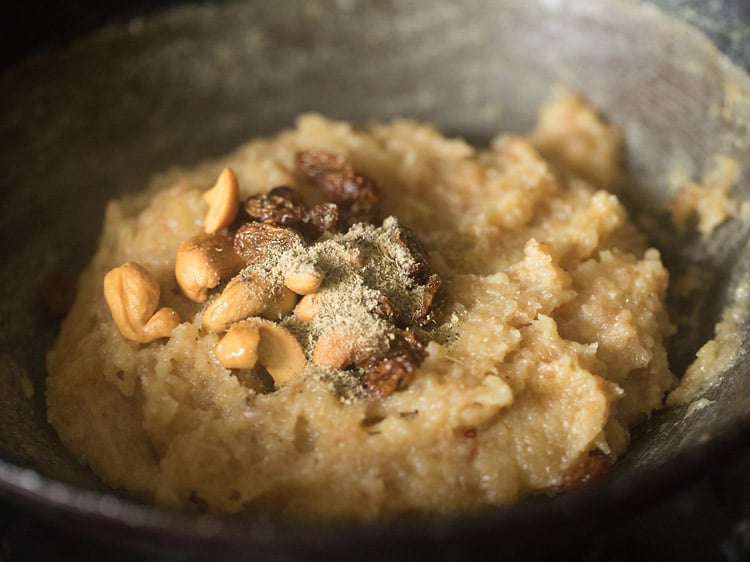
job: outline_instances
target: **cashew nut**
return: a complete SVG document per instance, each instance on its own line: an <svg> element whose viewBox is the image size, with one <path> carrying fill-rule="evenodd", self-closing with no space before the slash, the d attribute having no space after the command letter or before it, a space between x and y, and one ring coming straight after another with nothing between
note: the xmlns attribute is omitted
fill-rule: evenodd
<svg viewBox="0 0 750 562"><path fill-rule="evenodd" d="M273 378L277 386L289 382L303 371L306 365L306 360L302 347L295 337L285 328L271 321L258 318L251 318L233 325L217 345L215 349L217 357L226 368L251 368L256 362L263 366ZM235 357L239 359L243 355L247 360L234 362ZM228 362L223 361L222 357L228 358Z"/></svg>
<svg viewBox="0 0 750 562"><path fill-rule="evenodd" d="M321 297L319 293L311 293L302 297L295 307L294 309L294 313L298 320L308 322L314 319L319 314L321 306Z"/></svg>
<svg viewBox="0 0 750 562"><path fill-rule="evenodd" d="M232 240L228 237L216 234L205 234L190 238L181 244L177 252L175 266L175 277L184 295L195 302L206 302L208 295L208 290L217 286L222 280L235 275L243 268L244 262L233 250Z"/></svg>
<svg viewBox="0 0 750 562"><path fill-rule="evenodd" d="M277 295L270 303L261 315L262 317L274 320L279 320L293 311L298 301L299 296L284 286L280 286L277 290Z"/></svg>
<svg viewBox="0 0 750 562"><path fill-rule="evenodd" d="M342 369L353 363L356 352L356 345L355 338L350 335L334 329L323 333L319 338L313 351L311 360L315 364L322 367L327 367L335 369Z"/></svg>
<svg viewBox="0 0 750 562"><path fill-rule="evenodd" d="M230 225L234 220L239 209L240 201L239 185L236 177L232 170L225 167L221 173L214 186L203 195L204 200L209 204L209 209L204 220L204 232L212 234Z"/></svg>
<svg viewBox="0 0 750 562"><path fill-rule="evenodd" d="M276 384L283 384L290 381L304 370L307 362L302 347L295 337L285 328L273 322L266 320L254 319L260 329L260 339L258 349L258 362L265 367L269 374L273 377Z"/></svg>
<svg viewBox="0 0 750 562"><path fill-rule="evenodd" d="M209 332L221 332L226 330L234 323L255 316L261 316L272 319L278 319L292 311L296 303L297 296L285 287L281 286L275 292L268 281L256 274L241 274L230 281L217 299L210 303L203 313L202 324L203 330Z"/></svg>
<svg viewBox="0 0 750 562"><path fill-rule="evenodd" d="M217 358L227 369L250 369L254 367L258 359L258 348L260 336L259 328L256 323L244 321L232 325L224 336L219 341L214 348L214 352Z"/></svg>
<svg viewBox="0 0 750 562"><path fill-rule="evenodd" d="M160 296L160 289L158 281L154 275L144 267L134 262L128 262L109 271L104 278L104 296L116 325L124 338L141 343L147 343L165 337L169 337L172 331L181 321L175 311L167 307L158 308Z"/></svg>
<svg viewBox="0 0 750 562"><path fill-rule="evenodd" d="M310 272L289 272L284 275L284 283L287 288L300 295L307 295L313 293L319 289L323 279L323 273L316 271Z"/></svg>

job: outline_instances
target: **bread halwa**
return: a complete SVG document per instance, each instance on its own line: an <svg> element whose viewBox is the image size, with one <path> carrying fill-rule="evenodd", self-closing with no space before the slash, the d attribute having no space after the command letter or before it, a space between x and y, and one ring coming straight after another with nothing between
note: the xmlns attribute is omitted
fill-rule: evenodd
<svg viewBox="0 0 750 562"><path fill-rule="evenodd" d="M574 95L565 95L545 107L531 136L500 135L483 151L409 119L357 127L312 114L300 116L295 129L246 144L222 159L158 176L148 191L109 203L98 251L81 278L77 297L48 361L47 412L63 443L109 485L167 506L306 518L373 520L408 513L448 513L513 502L535 492L574 488L605 470L628 446L630 427L662 405L664 394L677 381L669 370L663 340L672 330L663 301L669 278L657 251L648 247L614 194L621 179L621 133ZM226 166L235 173L243 201L268 201L258 194L276 193L300 201L306 218L333 200L300 161L310 154L335 161L335 165L379 193L377 209L342 205L349 214L336 228L320 227L327 217L300 223L319 227L296 247L298 264L311 259L320 285L307 293L338 304L321 328L305 328L302 318L324 317L309 298L298 295L272 319L251 318L243 325L256 340L272 325L294 335L304 353L302 366L277 379L270 366L227 368L217 356L217 345L234 319L209 330L203 323L206 309L222 297L229 279L225 275L200 303L185 297L175 275L176 254L186 240L202 240L208 205L203 196ZM104 298L103 281L109 271L133 262L149 273L158 290L154 309L171 309L177 319L169 335L141 344L123 337ZM345 325L351 336L361 323L375 331L358 341L327 341L327 355L347 351L329 362L314 359L317 341L332 328ZM358 354L376 338L400 341L399 353L369 363ZM354 241L382 249L380 272L396 261L394 272L378 276ZM218 229L230 237L249 225L274 221L249 217ZM262 280L285 274L267 265L235 276ZM397 249L376 241L405 239ZM348 259L351 267L339 275L338 266ZM408 249L406 262L394 255Z"/></svg>

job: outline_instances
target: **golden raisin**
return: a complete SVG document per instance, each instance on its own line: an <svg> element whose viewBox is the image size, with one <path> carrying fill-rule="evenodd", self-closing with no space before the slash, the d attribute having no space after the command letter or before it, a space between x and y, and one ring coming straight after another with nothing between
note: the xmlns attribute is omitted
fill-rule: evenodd
<svg viewBox="0 0 750 562"><path fill-rule="evenodd" d="M308 213L308 223L314 232L312 237L316 238L327 232L335 232L340 229L341 222L338 206L334 203L329 202L316 205L311 208Z"/></svg>
<svg viewBox="0 0 750 562"><path fill-rule="evenodd" d="M248 264L260 262L267 255L280 253L302 243L301 235L288 228L268 223L250 222L242 226L236 231L233 241L234 251Z"/></svg>
<svg viewBox="0 0 750 562"><path fill-rule="evenodd" d="M355 366L363 370L365 385L372 391L382 396L387 396L397 391L406 389L411 383L417 370L427 355L424 346L415 336L412 332L401 330L393 330L387 334L389 345L385 351L366 356L356 362Z"/></svg>
<svg viewBox="0 0 750 562"><path fill-rule="evenodd" d="M337 204L356 215L370 215L380 203L382 199L382 193L378 185L371 179L355 171L350 163L343 156L322 150L309 150L298 152L295 159L297 171L302 177L311 182L319 189L326 200Z"/></svg>
<svg viewBox="0 0 750 562"><path fill-rule="evenodd" d="M306 217L306 212L294 189L287 186L280 186L272 189L269 193L250 196L245 202L244 209L248 216L254 221L271 223L286 227L294 227L301 223Z"/></svg>

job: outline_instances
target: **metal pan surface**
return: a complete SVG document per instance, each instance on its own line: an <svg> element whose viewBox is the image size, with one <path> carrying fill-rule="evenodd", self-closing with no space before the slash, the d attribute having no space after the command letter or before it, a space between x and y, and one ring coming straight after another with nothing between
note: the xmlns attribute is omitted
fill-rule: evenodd
<svg viewBox="0 0 750 562"><path fill-rule="evenodd" d="M674 168L698 178L717 154L732 154L743 166L734 197L746 200L750 194L750 80L716 46L741 65L750 66L747 11L742 1L706 6L701 2L659 1L671 16L650 5L621 0L470 0L459 3L441 0L425 4L357 0L279 3L230 1L179 6L112 25L65 45L26 58L0 74L0 180L4 201L0 209L0 295L0 498L74 531L140 547L182 553L188 560L359 551L379 556L420 551L445 556L467 544L485 545L497 553L519 553L543 533L551 545L626 515L687 481L695 474L747 444L750 427L750 358L747 353L748 324L740 324L741 353L706 396L712 405L687 416L684 408L668 409L652 417L636 434L630 451L606 479L581 492L450 518L419 518L376 525L299 525L263 519L246 520L177 514L110 494L64 451L44 419L44 357L60 322L42 306L37 289L50 270L75 275L93 252L106 200L141 188L152 174L174 164L187 164L224 153L246 139L288 127L299 112L310 110L357 122L403 116L421 119L480 144L500 130L524 131L531 125L537 106L559 85L578 90L625 128L628 171L635 180L627 198L634 212L649 214L663 205ZM750 271L749 226L741 220L722 226L712 242L654 235L669 265L678 268L692 264L709 271L712 282L694 306L700 318L699 328L679 334L671 350L672 367L679 373L739 292ZM715 45L693 26L710 33Z"/></svg>

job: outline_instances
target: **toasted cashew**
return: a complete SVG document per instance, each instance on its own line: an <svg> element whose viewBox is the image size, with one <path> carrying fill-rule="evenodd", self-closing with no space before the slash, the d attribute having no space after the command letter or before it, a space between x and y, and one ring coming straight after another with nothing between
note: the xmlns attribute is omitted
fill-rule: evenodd
<svg viewBox="0 0 750 562"><path fill-rule="evenodd" d="M260 331L256 322L243 321L232 325L224 336L219 341L214 348L214 352L217 358L226 368L235 369L250 369L254 367L258 359L258 349L260 337Z"/></svg>
<svg viewBox="0 0 750 562"><path fill-rule="evenodd" d="M261 315L262 317L273 320L279 320L293 311L298 301L299 296L284 286L279 286L277 290L276 296Z"/></svg>
<svg viewBox="0 0 750 562"><path fill-rule="evenodd" d="M319 314L321 307L321 295L318 293L311 293L302 297L295 307L294 309L294 313L298 320L308 322L314 319Z"/></svg>
<svg viewBox="0 0 750 562"><path fill-rule="evenodd" d="M232 241L229 237L216 234L205 234L190 238L181 244L177 252L175 266L175 277L184 295L196 302L206 302L208 295L208 290L217 286L221 281L237 274L244 267L244 262L234 251Z"/></svg>
<svg viewBox="0 0 750 562"><path fill-rule="evenodd" d="M273 378L277 385L289 382L303 371L306 365L306 359L302 347L295 337L285 328L273 322L256 318L248 321L256 323L260 331L260 339L258 347L258 361L268 372Z"/></svg>
<svg viewBox="0 0 750 562"><path fill-rule="evenodd" d="M284 275L284 283L287 288L300 295L307 295L313 293L318 290L323 280L323 272L312 271L310 272L289 272Z"/></svg>
<svg viewBox="0 0 750 562"><path fill-rule="evenodd" d="M355 338L348 334L334 329L321 334L316 344L311 358L313 363L319 366L337 369L342 369L351 364L354 360L356 349L356 345Z"/></svg>
<svg viewBox="0 0 750 562"><path fill-rule="evenodd" d="M251 318L233 325L215 347L216 356L226 368L252 368L257 362L267 370L277 385L287 383L302 372L306 365L305 355L299 342L287 329L271 321L259 318Z"/></svg>
<svg viewBox="0 0 750 562"><path fill-rule="evenodd" d="M236 177L230 168L224 168L214 186L203 195L204 200L209 204L209 209L204 220L204 232L212 234L230 225L234 220L239 209L240 201L239 185Z"/></svg>
<svg viewBox="0 0 750 562"><path fill-rule="evenodd" d="M141 343L147 343L171 335L172 330L180 323L179 315L169 307L158 308L160 296L160 289L158 281L152 273L142 266L134 262L128 262L109 271L104 278L104 296L116 325L124 338Z"/></svg>
<svg viewBox="0 0 750 562"><path fill-rule="evenodd" d="M247 275L243 274L232 279L227 285L219 297L208 305L203 314L202 329L208 332L221 332L227 330L231 324L251 317L258 316L274 319L280 318L292 311L296 302L297 296L283 286L274 291L270 283L257 274Z"/></svg>

